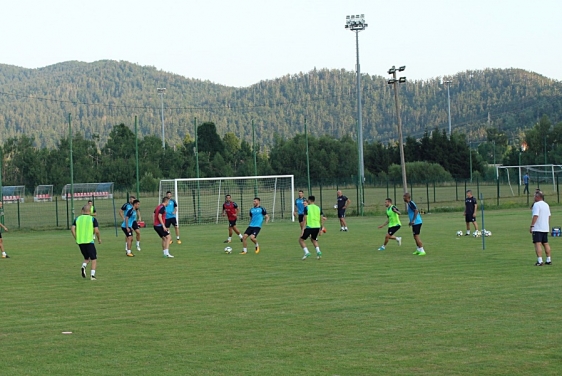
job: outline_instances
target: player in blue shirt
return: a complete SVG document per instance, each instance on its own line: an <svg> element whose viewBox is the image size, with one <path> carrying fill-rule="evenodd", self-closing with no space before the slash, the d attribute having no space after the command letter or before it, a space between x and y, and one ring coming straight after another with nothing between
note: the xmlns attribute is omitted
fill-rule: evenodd
<svg viewBox="0 0 562 376"><path fill-rule="evenodd" d="M140 215L140 211L137 210L137 217L133 223L132 227L136 234L136 243L137 251L141 251L140 244L141 236L140 232L140 228L137 221L141 221ZM120 217L124 220L126 212L130 210L132 206L132 202L137 198L133 195L130 195L128 203L123 204L119 212ZM127 245L127 240L125 246L126 251L131 249Z"/></svg>
<svg viewBox="0 0 562 376"><path fill-rule="evenodd" d="M125 234L127 243L126 256L130 257L134 257L134 254L132 254L131 249L134 228L132 227L137 220L137 211L140 205L140 201L136 199L132 203L128 208L124 215L124 220L121 226L122 230Z"/></svg>
<svg viewBox="0 0 562 376"><path fill-rule="evenodd" d="M415 255L424 256L426 255L422 242L419 236L421 229L422 223L422 219L420 214L415 203L411 199L410 193L405 193L402 198L407 205L408 214L409 218L409 224L412 228L413 234L414 239L416 243L417 249L413 254Z"/></svg>
<svg viewBox="0 0 562 376"><path fill-rule="evenodd" d="M250 239L255 245L255 252L257 255L260 251L259 245L256 238L260 231L264 220L267 224L269 221L269 216L264 208L260 206L261 199L257 197L253 199L253 208L251 208L249 213L250 217L250 222L249 226L246 230L242 239L243 245L243 251L239 254L247 254L247 238L250 237Z"/></svg>
<svg viewBox="0 0 562 376"><path fill-rule="evenodd" d="M298 193L298 197L295 201L295 206L294 215L297 216L298 214L299 225L300 223L301 230L304 229L305 225L306 225L304 221L304 210L305 208L304 203L306 200L306 198L304 198L304 194L303 190L299 190Z"/></svg>
<svg viewBox="0 0 562 376"><path fill-rule="evenodd" d="M165 224L168 229L173 225L175 229L177 244L181 244L179 232L179 228L176 216L177 214L178 206L176 202L172 197L171 191L167 191L166 195L169 199L168 203L166 207L166 222ZM174 241L170 240L170 245Z"/></svg>

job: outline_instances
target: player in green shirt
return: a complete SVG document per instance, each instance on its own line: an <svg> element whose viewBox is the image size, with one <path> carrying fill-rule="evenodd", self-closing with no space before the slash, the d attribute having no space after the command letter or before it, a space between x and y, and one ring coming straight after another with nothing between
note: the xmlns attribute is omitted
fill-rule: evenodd
<svg viewBox="0 0 562 376"><path fill-rule="evenodd" d="M400 212L397 207L392 204L392 200L388 197L385 201L387 220L384 224L378 226L379 229L384 227L384 226L388 225L388 231L385 237L384 244L377 250L382 251L386 249L386 246L390 239L396 240L400 246L402 238L393 235L401 228L401 223L399 218Z"/></svg>
<svg viewBox="0 0 562 376"><path fill-rule="evenodd" d="M101 245L101 240L97 221L95 217L91 216L91 208L89 205L85 205L81 211L82 214L75 219L71 228L71 232L77 243L84 258L84 259L81 269L81 274L83 278L86 278L86 268L88 263L91 263L91 280L96 280L97 253L92 236L94 233L97 237L98 241Z"/></svg>
<svg viewBox="0 0 562 376"><path fill-rule="evenodd" d="M301 232L301 235L299 239L299 243L303 249L304 253L302 260L306 260L310 255L305 243L306 239L310 238L315 248L318 260L321 258L322 254L319 247L318 241L318 237L323 227L323 224L326 219L323 215L322 210L315 203L315 196L309 196L304 208L304 219L303 217L304 227Z"/></svg>

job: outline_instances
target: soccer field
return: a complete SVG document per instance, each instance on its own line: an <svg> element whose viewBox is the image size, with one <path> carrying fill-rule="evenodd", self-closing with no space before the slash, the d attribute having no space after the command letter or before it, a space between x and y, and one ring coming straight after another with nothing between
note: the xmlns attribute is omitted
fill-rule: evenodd
<svg viewBox="0 0 562 376"><path fill-rule="evenodd" d="M561 375L562 361L559 351L562 329L561 279L560 238L550 238L553 254L553 266L537 267L528 227L532 216L528 209L488 211L485 227L493 232L482 251L482 238L454 236L457 230L465 230L462 213L425 214L421 237L428 256L412 256L415 246L408 228L401 228L402 247L391 241L385 251L377 251L386 232L375 228L385 221L385 217L348 218L349 233L340 232L336 218L327 221L327 233L319 238L324 258L301 261L303 253L298 244L299 229L297 223L269 223L259 235L261 254L238 255L242 244L233 240L231 256L223 253L226 225L185 226L181 230L183 244L170 246L175 259L163 259L158 239L152 228L143 230L142 250L133 258L125 258L123 234L116 238L113 228L102 228L102 243L98 247L98 281L80 278L81 255L68 231L3 233L9 259L0 259L0 355L0 375L380 375ZM551 226L562 225L555 208Z"/></svg>

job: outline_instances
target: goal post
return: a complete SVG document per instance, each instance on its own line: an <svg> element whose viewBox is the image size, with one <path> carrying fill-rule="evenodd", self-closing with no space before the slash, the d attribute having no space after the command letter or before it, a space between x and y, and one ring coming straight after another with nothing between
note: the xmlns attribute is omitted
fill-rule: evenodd
<svg viewBox="0 0 562 376"><path fill-rule="evenodd" d="M265 208L270 217L270 221L276 221L287 220L294 221L294 213L293 208L295 196L294 189L294 175L274 175L268 176L200 178L185 178L161 180L159 190L160 199L170 190L178 206L177 215L178 224L227 223L227 218L222 216L222 207L226 195L231 195L233 201L237 203L240 210L239 221L247 221L249 217L249 211L253 204L254 197L260 197L261 206Z"/></svg>
<svg viewBox="0 0 562 376"><path fill-rule="evenodd" d="M555 193L557 189L556 182L556 178L562 171L562 165L548 164L542 165L528 165L500 166L496 166L496 177L500 178L500 171L505 171L508 183L511 188L517 178L517 185L521 186L525 173L528 173L530 182L533 182L552 184L552 189Z"/></svg>

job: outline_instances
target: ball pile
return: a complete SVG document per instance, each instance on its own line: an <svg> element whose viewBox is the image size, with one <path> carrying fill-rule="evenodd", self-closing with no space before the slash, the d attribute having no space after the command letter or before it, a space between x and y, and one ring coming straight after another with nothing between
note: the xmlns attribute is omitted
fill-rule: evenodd
<svg viewBox="0 0 562 376"><path fill-rule="evenodd" d="M228 246L224 249L225 253L230 254L232 253L232 248Z"/></svg>
<svg viewBox="0 0 562 376"><path fill-rule="evenodd" d="M488 237L492 235L491 231L488 231L484 229L483 228L482 233L485 237Z"/></svg>
<svg viewBox="0 0 562 376"><path fill-rule="evenodd" d="M473 237L480 237L482 236L482 232L478 230L477 230L473 232Z"/></svg>

